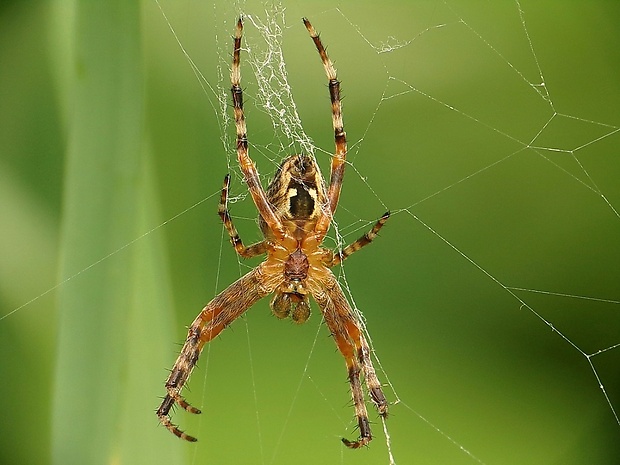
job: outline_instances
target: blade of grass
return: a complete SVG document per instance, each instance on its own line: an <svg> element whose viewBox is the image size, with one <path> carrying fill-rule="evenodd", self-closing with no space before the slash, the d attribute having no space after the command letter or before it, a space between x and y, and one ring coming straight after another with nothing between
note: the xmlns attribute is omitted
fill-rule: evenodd
<svg viewBox="0 0 620 465"><path fill-rule="evenodd" d="M139 3L122 0L95 2L87 0L74 2L75 16L71 70L67 73L69 94L68 141L60 250L61 264L59 281L64 283L58 291L59 327L52 425L52 464L154 463L155 456L169 463L179 463L180 446L174 441L166 442L153 414L164 379L162 343L166 329L162 316L169 312L161 243L145 238L133 245L132 241L141 234L155 209L147 160L142 152L143 120L143 86ZM152 293L149 301L139 298L146 292Z"/></svg>

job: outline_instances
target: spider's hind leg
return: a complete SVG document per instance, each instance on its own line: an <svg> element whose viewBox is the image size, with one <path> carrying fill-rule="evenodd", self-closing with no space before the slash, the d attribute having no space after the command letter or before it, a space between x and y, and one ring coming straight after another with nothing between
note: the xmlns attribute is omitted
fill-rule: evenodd
<svg viewBox="0 0 620 465"><path fill-rule="evenodd" d="M342 441L347 447L356 449L366 445L373 439L361 382L361 377L363 373L372 400L382 417L387 416L387 401L382 391L370 358L370 352L360 324L348 303L336 279L330 272L325 278L321 289L313 289L312 295L322 311L324 319L346 363L353 402L359 430L359 438L353 442L343 437Z"/></svg>
<svg viewBox="0 0 620 465"><path fill-rule="evenodd" d="M199 409L191 406L180 394L198 361L199 355L205 345L218 335L257 301L274 290L272 285L264 280L265 270L263 265L260 265L233 283L207 304L196 318L189 328L186 340L165 384L167 393L156 413L160 421L167 429L178 437L191 442L197 441L194 437L184 433L175 425L171 423L170 413L175 403L190 413L200 413Z"/></svg>
<svg viewBox="0 0 620 465"><path fill-rule="evenodd" d="M163 425L176 436L190 442L197 442L196 438L185 433L172 423L169 417L169 413L175 403L178 403L173 395L167 394L162 403L156 412L157 415L162 425ZM194 410L187 410L193 413L200 413L201 410L195 409L184 401L185 405L192 408Z"/></svg>
<svg viewBox="0 0 620 465"><path fill-rule="evenodd" d="M156 413L160 421L167 429L178 437L191 442L198 441L195 437L186 434L171 422L169 414L176 403L185 410L194 414L201 414L200 410L190 405L179 393L189 378L193 369L197 363L198 357L204 343L201 342L201 336L203 323L199 316L194 322L189 330L187 339L175 363L165 384L167 393Z"/></svg>

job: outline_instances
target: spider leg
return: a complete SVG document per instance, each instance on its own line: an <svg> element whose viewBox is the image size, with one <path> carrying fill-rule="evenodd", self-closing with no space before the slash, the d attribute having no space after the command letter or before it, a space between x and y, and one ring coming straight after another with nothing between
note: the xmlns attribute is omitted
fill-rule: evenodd
<svg viewBox="0 0 620 465"><path fill-rule="evenodd" d="M230 181L230 175L226 174L218 207L218 213L225 227L230 238L231 243L239 255L244 258L248 258L266 253L266 241L261 241L246 247L245 247L237 231L227 208L227 204Z"/></svg>
<svg viewBox="0 0 620 465"><path fill-rule="evenodd" d="M276 288L274 284L263 285L263 265L259 266L232 284L208 303L190 326L188 332L188 336L165 384L167 393L156 413L161 423L171 432L180 438L193 442L198 439L183 432L175 425L171 423L169 414L172 407L177 404L190 413L201 413L200 410L187 403L180 393L197 362L204 345L210 341L242 314L257 301L271 292Z"/></svg>
<svg viewBox="0 0 620 465"><path fill-rule="evenodd" d="M347 150L346 135L343 124L342 113L342 107L340 93L340 83L337 78L336 70L331 62L317 32L307 18L302 19L314 43L321 58L328 81L332 111L332 119L335 141L335 153L332 158L330 180L327 196L329 204L329 211L317 221L315 228L316 233L322 237L326 234L333 215L337 207L344 175Z"/></svg>
<svg viewBox="0 0 620 465"><path fill-rule="evenodd" d="M354 242L350 244L343 249L331 254L331 255L326 262L326 266L331 267L338 265L351 255L365 246L369 244L377 237L378 233L385 224L390 216L390 212L388 211L382 215L382 216L375 224L370 231L367 232L361 237Z"/></svg>
<svg viewBox="0 0 620 465"><path fill-rule="evenodd" d="M233 61L231 69L231 91L232 95L236 130L236 135L237 157L247 185L254 202L261 216L268 225L270 229L278 239L282 240L285 236L283 225L271 206L261 185L257 168L248 153L248 148L247 131L243 106L243 92L241 86L240 55L243 26L242 19L238 19L234 40Z"/></svg>
<svg viewBox="0 0 620 465"><path fill-rule="evenodd" d="M326 323L332 334L341 353L345 359L360 436L357 440L353 441L343 438L343 443L350 448L359 448L369 443L372 438L370 424L362 390L360 376L363 372L371 399L377 408L381 416L387 416L387 401L383 393L370 358L370 350L359 323L338 283L332 273L328 271L320 287L313 290L312 294L321 309Z"/></svg>

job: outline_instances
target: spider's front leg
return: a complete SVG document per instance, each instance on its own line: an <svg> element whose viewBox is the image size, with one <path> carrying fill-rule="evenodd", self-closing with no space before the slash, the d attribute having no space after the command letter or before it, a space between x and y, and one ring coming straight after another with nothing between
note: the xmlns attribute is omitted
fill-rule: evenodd
<svg viewBox="0 0 620 465"><path fill-rule="evenodd" d="M261 298L272 292L275 286L266 283L262 265L259 266L235 282L209 302L190 326L187 338L165 384L167 393L156 413L160 421L167 429L178 437L191 442L197 441L195 437L186 434L171 422L169 414L173 406L177 404L190 413L201 413L200 410L187 403L180 393L197 362L204 345L211 340Z"/></svg>
<svg viewBox="0 0 620 465"><path fill-rule="evenodd" d="M332 63L318 34L310 22L306 17L302 19L311 37L320 56L328 82L332 112L332 123L334 132L335 146L335 153L331 160L330 180L327 194L329 211L318 220L316 225L315 230L321 238L326 234L333 215L337 207L339 199L344 176L347 151L346 135L342 115L342 105L340 93L340 82L337 78L337 73Z"/></svg>
<svg viewBox="0 0 620 465"><path fill-rule="evenodd" d="M236 144L238 161L249 191L260 215L268 225L270 230L277 239L283 240L286 235L281 221L274 211L261 185L257 168L248 153L248 147L247 130L243 105L243 91L241 85L240 55L243 29L243 21L239 18L235 32L233 54L233 61L231 69L231 89L236 132Z"/></svg>

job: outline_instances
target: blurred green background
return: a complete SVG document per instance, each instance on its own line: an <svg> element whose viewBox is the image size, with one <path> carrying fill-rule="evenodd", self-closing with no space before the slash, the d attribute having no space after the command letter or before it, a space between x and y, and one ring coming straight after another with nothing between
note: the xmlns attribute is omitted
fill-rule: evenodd
<svg viewBox="0 0 620 465"><path fill-rule="evenodd" d="M258 21L277 18L289 82L304 129L319 149L315 155L325 171L333 144L327 87L320 62L299 18L307 15L319 30L342 79L350 163L336 220L345 243L354 240L388 208L395 213L378 240L337 271L364 316L380 363L375 362L392 406L387 424L393 456L397 464L616 464L620 455L620 346L620 215L620 31L618 2L513 2L423 1L282 3L177 1L61 1L0 3L0 360L3 404L0 464L124 464L245 463L268 464L389 464L390 457L381 421L372 414L375 439L366 450L347 451L338 439L356 435L343 362L317 313L301 327L272 318L264 300L205 349L186 395L204 414L175 413L173 420L200 442L183 444L158 425L154 413L186 328L206 302L258 261L238 262L215 213L223 174L233 172L231 210L245 242L259 240L254 208L240 179L231 142L234 131L217 96L227 95L230 37L239 11ZM279 121L262 108L253 71L267 46L257 27L247 20L243 75L251 152L266 179L280 160L293 150ZM203 77L196 76L167 23Z"/></svg>

